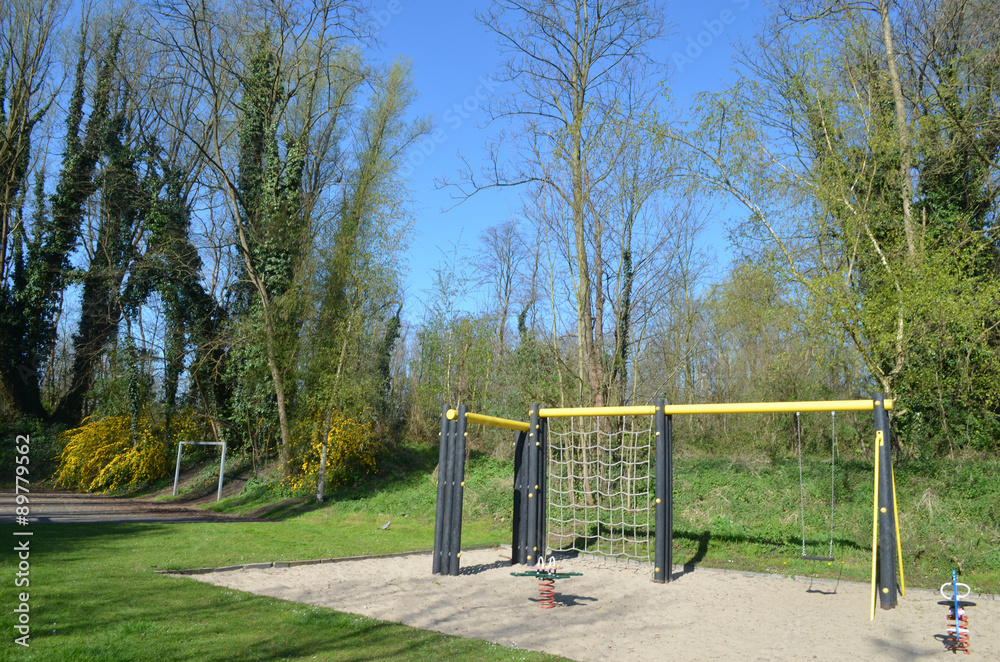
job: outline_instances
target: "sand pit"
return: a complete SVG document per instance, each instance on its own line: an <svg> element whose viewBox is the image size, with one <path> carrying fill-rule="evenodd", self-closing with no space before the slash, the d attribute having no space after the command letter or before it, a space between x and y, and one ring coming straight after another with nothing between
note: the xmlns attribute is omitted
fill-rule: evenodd
<svg viewBox="0 0 1000 662"><path fill-rule="evenodd" d="M317 605L465 637L482 639L509 646L554 653L579 661L656 660L909 660L948 655L939 639L944 634L946 608L938 604L940 596L929 591L910 590L893 611L877 610L875 623L869 621L870 586L855 583L817 582L703 569L681 575L669 585L653 584L648 567L590 559L563 560L564 568L584 575L556 582L557 608L542 611L537 605L537 584L533 578L512 577L509 549L463 551L461 576L432 576L430 554L274 568L227 571L195 576L199 580L248 592ZM1000 602L979 597L969 609L972 659L1000 660Z"/></svg>

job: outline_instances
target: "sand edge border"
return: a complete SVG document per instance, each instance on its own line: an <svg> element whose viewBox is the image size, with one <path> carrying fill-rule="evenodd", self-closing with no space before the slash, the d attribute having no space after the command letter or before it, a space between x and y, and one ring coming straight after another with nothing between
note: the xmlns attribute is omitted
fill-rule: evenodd
<svg viewBox="0 0 1000 662"><path fill-rule="evenodd" d="M283 568L299 566L376 559L423 555L429 556L433 555L433 550L418 550L414 551L342 557L303 560L250 563L238 565L184 569L177 569L155 570L157 574L172 575L197 575L231 571L276 568ZM463 548L463 551L472 551L496 549L510 549L509 545L484 545L473 547Z"/></svg>

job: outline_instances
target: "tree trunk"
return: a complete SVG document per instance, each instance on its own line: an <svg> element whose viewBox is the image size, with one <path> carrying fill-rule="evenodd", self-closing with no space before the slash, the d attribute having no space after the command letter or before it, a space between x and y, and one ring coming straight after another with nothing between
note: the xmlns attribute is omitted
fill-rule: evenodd
<svg viewBox="0 0 1000 662"><path fill-rule="evenodd" d="M880 0L879 7L883 39L887 58L889 78L893 94L900 154L901 195L903 218L903 224L908 256L912 261L916 256L916 241L912 221L911 203L913 195L911 177L911 151L907 119L900 79L897 67L887 0Z"/></svg>
<svg viewBox="0 0 1000 662"><path fill-rule="evenodd" d="M267 362L276 395L281 439L281 445L279 451L279 457L282 467L282 474L287 476L289 471L289 463L291 459L291 446L290 431L286 406L286 398L284 380L276 360L274 349L273 331L269 329L266 331L267 341ZM265 325L270 328L270 323Z"/></svg>

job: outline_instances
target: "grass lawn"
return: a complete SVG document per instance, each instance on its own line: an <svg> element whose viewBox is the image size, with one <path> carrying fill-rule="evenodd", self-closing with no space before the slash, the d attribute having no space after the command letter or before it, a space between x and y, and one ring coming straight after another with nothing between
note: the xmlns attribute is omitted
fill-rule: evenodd
<svg viewBox="0 0 1000 662"><path fill-rule="evenodd" d="M557 658L443 635L305 605L244 594L190 580L159 575L154 570L424 550L432 548L436 451L405 448L393 466L365 486L336 490L324 506L294 502L270 512L275 521L195 524L34 525L31 546L32 649L24 651L7 635L0 645L0 659L124 661L128 660L544 660ZM860 460L837 463L834 565L801 561L798 468L794 461L752 462L693 456L677 458L675 469L675 562L868 581L870 566L872 467ZM936 587L950 578L951 567L961 567L963 580L978 592L998 592L1000 583L1000 469L997 459L903 463L895 468L907 586ZM476 457L467 470L463 546L510 542L511 466L489 458ZM825 554L828 542L829 464L818 459L806 462L807 534L811 554ZM247 511L288 498L261 484L209 507L225 511ZM0 564L4 577L13 578L16 566L12 553L5 553ZM13 581L3 580L3 604L14 604ZM0 620L6 633L13 633L10 607ZM0 536L11 542L12 526L2 526ZM388 531L377 528L391 520Z"/></svg>
<svg viewBox="0 0 1000 662"><path fill-rule="evenodd" d="M376 528L385 521L385 514L322 511L291 520L267 523L34 525L31 543L31 650L25 652L6 635L0 647L0 659L71 661L178 660L554 660L561 658L511 649L481 641L463 639L316 607L236 592L188 579L159 575L156 569L392 552L428 548L434 532L429 521L395 520L387 532ZM469 523L468 544L495 542L504 537L483 524ZM13 578L16 564L10 553L3 555L2 576ZM10 606L15 599L10 580L4 582L3 603ZM9 607L2 620L5 633L13 633ZM2 526L0 536L12 541L11 526Z"/></svg>
<svg viewBox="0 0 1000 662"><path fill-rule="evenodd" d="M13 645L11 635L0 641L0 660L94 661L169 660L225 661L244 660L527 660L536 661L565 659L501 646L483 641L459 638L311 606L237 592L188 579L156 574L158 570L427 550L433 547L434 480L431 474L436 462L436 450L406 449L385 473L364 487L336 490L321 508L308 503L271 510L274 521L191 524L36 524L31 527L31 649ZM491 507L472 496L467 502L462 544L468 547L509 542L509 524L480 516ZM226 511L246 511L285 500L286 496L259 485L210 507ZM484 460L472 474L496 498L503 499L502 466ZM5 579L0 593L4 605L13 605L16 593L12 584L17 561L11 553L0 555L0 572ZM9 607L0 620L4 633L15 632ZM0 526L0 538L11 542L13 525ZM392 523L388 530L378 528L390 519Z"/></svg>

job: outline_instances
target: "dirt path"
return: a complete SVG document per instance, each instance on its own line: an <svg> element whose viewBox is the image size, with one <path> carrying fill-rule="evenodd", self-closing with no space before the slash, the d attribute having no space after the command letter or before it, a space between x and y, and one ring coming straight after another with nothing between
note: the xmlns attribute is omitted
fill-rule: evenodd
<svg viewBox="0 0 1000 662"><path fill-rule="evenodd" d="M451 634L562 655L580 661L686 660L799 661L805 660L884 661L953 657L939 641L945 630L947 608L938 604L942 597L930 591L909 590L893 611L877 610L875 622L869 622L870 588L866 584L834 583L698 569L664 585L652 583L648 568L584 559L564 561L565 569L583 575L556 582L557 608L541 611L537 604L538 588L534 578L512 577L509 549L463 551L461 577L432 576L430 554L415 554L398 558L358 560L283 568L228 571L196 576L198 580L267 596L308 603ZM972 659L1000 660L1000 601L980 599L969 609Z"/></svg>
<svg viewBox="0 0 1000 662"><path fill-rule="evenodd" d="M59 491L33 490L29 495L30 521L42 523L132 522L158 523L163 522L200 522L253 521L248 518L220 514L194 507L175 503L165 504L141 499L83 494ZM15 523L15 495L13 490L0 491L0 523Z"/></svg>

